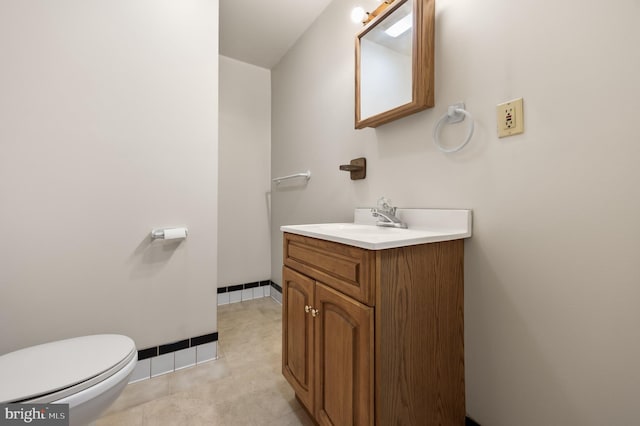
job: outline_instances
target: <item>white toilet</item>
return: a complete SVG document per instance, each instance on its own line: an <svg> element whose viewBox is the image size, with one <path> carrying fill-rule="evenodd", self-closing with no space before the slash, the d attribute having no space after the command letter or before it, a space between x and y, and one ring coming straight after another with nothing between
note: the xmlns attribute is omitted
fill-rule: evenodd
<svg viewBox="0 0 640 426"><path fill-rule="evenodd" d="M0 356L0 403L54 403L69 404L70 425L85 426L97 419L103 411L111 405L123 390L137 362L137 352L134 341L126 336L110 334L87 336L57 341L26 348Z"/></svg>

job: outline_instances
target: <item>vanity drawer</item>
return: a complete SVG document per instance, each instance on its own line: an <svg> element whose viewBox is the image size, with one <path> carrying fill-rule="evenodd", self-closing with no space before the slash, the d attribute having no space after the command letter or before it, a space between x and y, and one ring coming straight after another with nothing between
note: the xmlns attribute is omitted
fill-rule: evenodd
<svg viewBox="0 0 640 426"><path fill-rule="evenodd" d="M375 298L373 281L375 264L375 252L368 250L328 241L288 233L284 233L284 264L353 298L370 306L374 305Z"/></svg>

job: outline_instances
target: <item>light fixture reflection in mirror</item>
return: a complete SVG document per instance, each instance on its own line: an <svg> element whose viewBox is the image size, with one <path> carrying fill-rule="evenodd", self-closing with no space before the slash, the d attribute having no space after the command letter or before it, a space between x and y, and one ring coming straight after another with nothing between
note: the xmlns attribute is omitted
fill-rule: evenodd
<svg viewBox="0 0 640 426"><path fill-rule="evenodd" d="M408 30L412 27L413 19L413 14L409 13L403 18L399 20L385 31L386 34L394 38L399 36Z"/></svg>

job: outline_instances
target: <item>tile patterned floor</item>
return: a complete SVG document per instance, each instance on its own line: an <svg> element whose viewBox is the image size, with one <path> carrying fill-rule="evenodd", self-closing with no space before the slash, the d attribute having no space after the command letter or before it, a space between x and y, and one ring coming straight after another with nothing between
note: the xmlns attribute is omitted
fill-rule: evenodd
<svg viewBox="0 0 640 426"><path fill-rule="evenodd" d="M293 392L281 374L281 306L269 297L218 307L218 326L219 336L218 351L219 359L172 373L129 385L114 404L97 422L97 426L196 426L200 425L215 426L270 425L278 426L297 425L310 426L314 424L295 398Z"/></svg>

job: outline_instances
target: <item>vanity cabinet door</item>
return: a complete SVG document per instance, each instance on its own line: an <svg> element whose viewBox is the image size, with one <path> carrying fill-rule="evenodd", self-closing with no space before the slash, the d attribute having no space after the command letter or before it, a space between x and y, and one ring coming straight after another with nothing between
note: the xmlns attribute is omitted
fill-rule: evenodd
<svg viewBox="0 0 640 426"><path fill-rule="evenodd" d="M321 283L316 283L315 292L315 306L317 310L314 326L316 358L315 363L315 417L320 425L373 425L374 417L373 411L374 395L374 320L373 309Z"/></svg>
<svg viewBox="0 0 640 426"><path fill-rule="evenodd" d="M315 281L284 266L283 271L283 335L282 368L283 374L294 390L299 399L311 413L314 409L313 402L313 319L311 314L306 311L305 307L309 309L314 306L314 291Z"/></svg>

